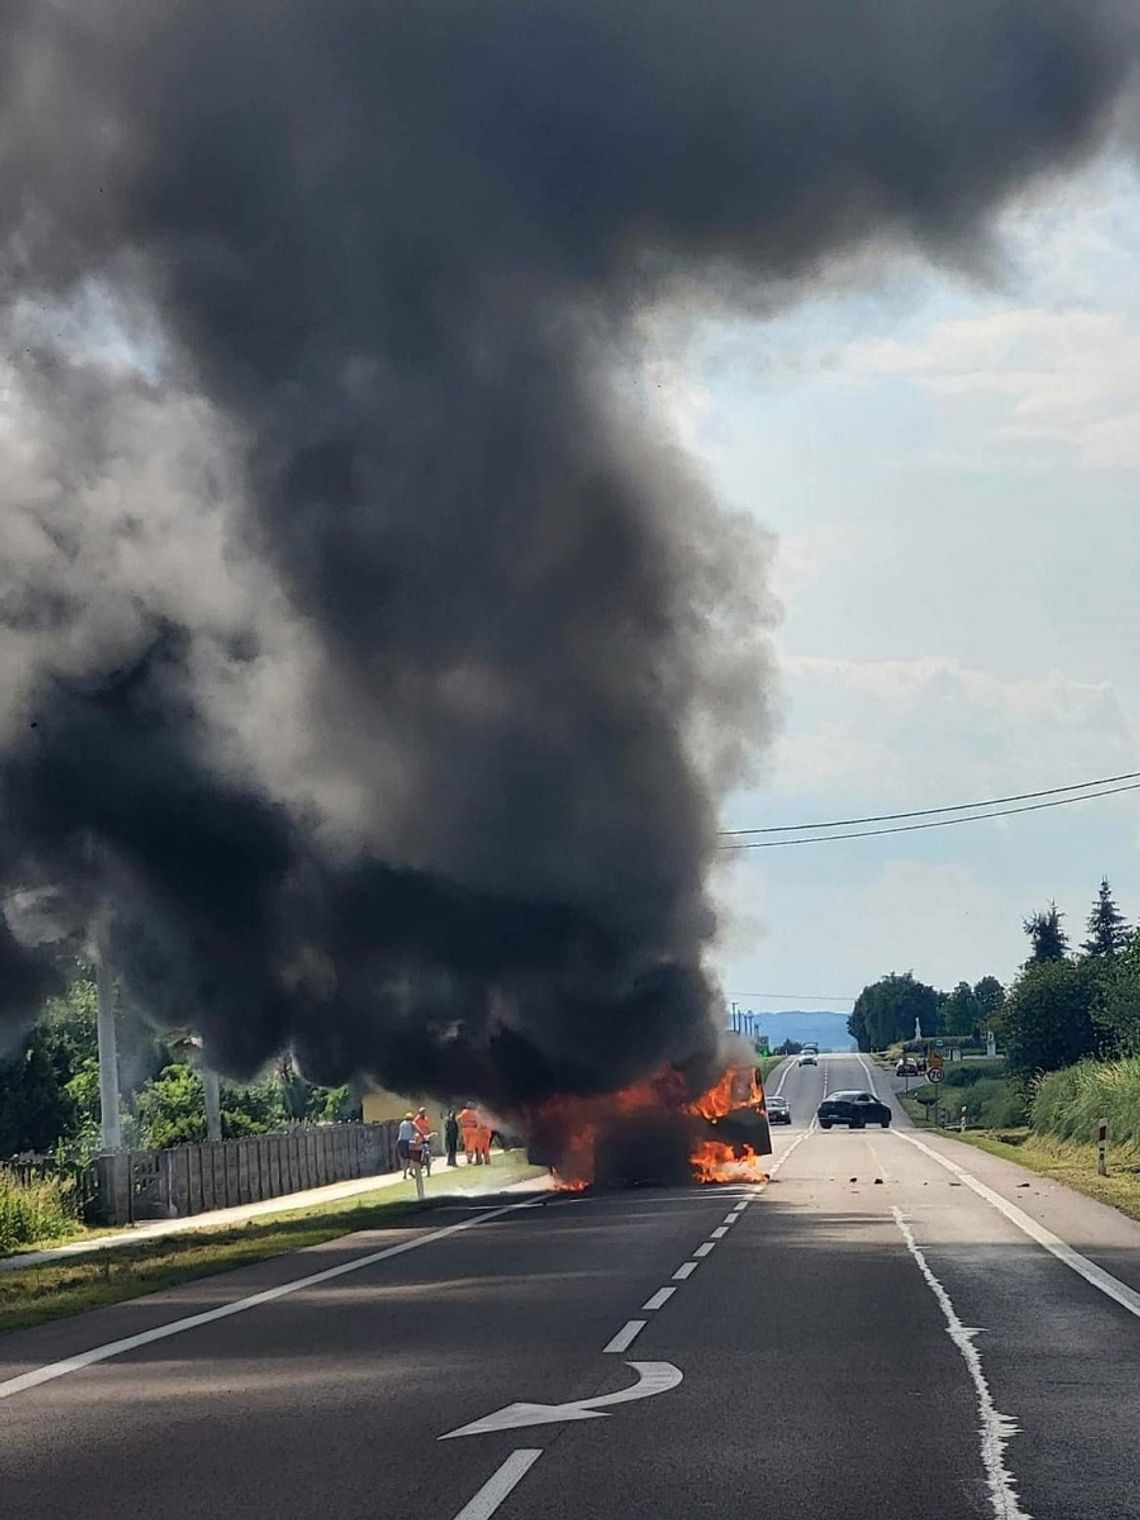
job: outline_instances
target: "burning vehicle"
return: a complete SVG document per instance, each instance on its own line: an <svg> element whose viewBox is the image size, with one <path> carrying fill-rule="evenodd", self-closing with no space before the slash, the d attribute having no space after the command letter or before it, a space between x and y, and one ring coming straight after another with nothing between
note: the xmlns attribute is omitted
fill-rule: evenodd
<svg viewBox="0 0 1140 1520"><path fill-rule="evenodd" d="M650 1079L611 1095L551 1098L525 1114L530 1161L550 1168L558 1186L572 1191L594 1186L615 1188L654 1185L767 1180L760 1159L773 1153L760 1068L731 1065L715 1085L694 1099L677 1071L666 1068Z"/></svg>

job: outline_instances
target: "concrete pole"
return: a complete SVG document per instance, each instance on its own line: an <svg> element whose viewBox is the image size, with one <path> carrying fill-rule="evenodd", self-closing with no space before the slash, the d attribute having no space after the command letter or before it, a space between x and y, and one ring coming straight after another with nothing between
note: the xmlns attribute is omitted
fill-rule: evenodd
<svg viewBox="0 0 1140 1520"><path fill-rule="evenodd" d="M101 1146L104 1151L119 1151L122 1147L119 1080L117 1062L117 1041L115 1019L115 984L107 954L105 929L100 929L96 949L97 1031L99 1071L101 1135Z"/></svg>
<svg viewBox="0 0 1140 1520"><path fill-rule="evenodd" d="M207 1137L207 1141L220 1141L222 1138L219 1077L215 1071L203 1066L201 1072L204 1094Z"/></svg>

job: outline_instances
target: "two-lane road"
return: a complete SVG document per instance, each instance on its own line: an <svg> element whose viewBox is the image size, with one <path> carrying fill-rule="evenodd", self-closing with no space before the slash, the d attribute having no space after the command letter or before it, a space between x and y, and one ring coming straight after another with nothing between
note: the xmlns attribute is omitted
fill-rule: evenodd
<svg viewBox="0 0 1140 1520"><path fill-rule="evenodd" d="M1138 1228L1091 1203L1019 1183L1021 1174L962 1148L911 1129L820 1132L810 1121L825 1088L888 1086L857 1057L825 1055L818 1066L776 1073L796 1122L775 1132L774 1180L765 1188L649 1190L611 1195L513 1195L495 1212L458 1205L414 1227L357 1237L0 1341L0 1451L7 1513L42 1520L86 1514L155 1520L396 1516L413 1511L418 1520L667 1517L983 1517L1130 1520L1140 1511L1140 1455L1130 1437L1139 1417ZM451 1435L492 1415L494 1429ZM623 1389L645 1396L605 1403ZM548 1406L503 1415L515 1403Z"/></svg>

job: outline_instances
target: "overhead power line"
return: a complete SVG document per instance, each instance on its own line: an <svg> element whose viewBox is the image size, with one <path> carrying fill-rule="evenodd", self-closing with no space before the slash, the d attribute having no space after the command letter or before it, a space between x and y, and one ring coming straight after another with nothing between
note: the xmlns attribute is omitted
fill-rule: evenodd
<svg viewBox="0 0 1140 1520"><path fill-rule="evenodd" d="M974 813L964 817L933 819L918 823L845 833L813 835L777 840L747 840L737 843L723 843L718 848L728 851L768 849L870 837L932 829L976 822L991 818L1008 816L1062 806L1140 789L1140 781L1126 785L1085 793L1080 796L1056 798L1050 801L1033 803L1025 806Z"/></svg>
<svg viewBox="0 0 1140 1520"><path fill-rule="evenodd" d="M870 823L886 822L994 807L1098 787L1140 779L1140 770L1073 784L967 803L837 820L739 829L726 829L718 831L721 837L732 837L795 832L855 826Z"/></svg>

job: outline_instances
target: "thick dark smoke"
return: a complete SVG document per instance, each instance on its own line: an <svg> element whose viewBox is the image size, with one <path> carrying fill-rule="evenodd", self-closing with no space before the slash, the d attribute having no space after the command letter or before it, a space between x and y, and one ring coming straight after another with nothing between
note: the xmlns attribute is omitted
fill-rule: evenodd
<svg viewBox="0 0 1140 1520"><path fill-rule="evenodd" d="M127 998L159 1023L200 1028L214 1063L243 1074L286 1045L317 1080L364 1072L394 1088L477 1094L497 1104L620 1084L668 1059L700 1076L713 1051L715 992L702 965L715 926L705 888L720 792L742 776L769 720L765 543L750 527L719 512L634 393L638 321L676 292L716 301L801 287L835 258L880 240L972 257L1002 196L1094 148L1129 82L1135 40L1114 6L1089 0L162 0L0 0L0 304L4 347L0 697L0 863L10 928L0 933L0 1017L26 1017L43 991L48 940L88 934L99 904L112 903L112 948Z"/></svg>

